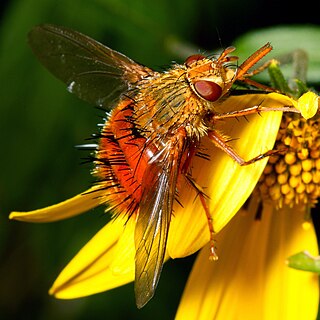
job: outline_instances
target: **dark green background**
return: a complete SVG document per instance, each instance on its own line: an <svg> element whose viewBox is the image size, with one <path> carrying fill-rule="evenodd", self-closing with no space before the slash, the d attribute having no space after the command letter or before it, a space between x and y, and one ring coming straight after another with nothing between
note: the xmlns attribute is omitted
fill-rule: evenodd
<svg viewBox="0 0 320 320"><path fill-rule="evenodd" d="M180 61L191 52L200 49L214 50L230 45L243 33L270 26L298 24L320 24L317 11L301 3L295 8L293 2L260 1L184 0L81 0L77 1L31 0L15 0L2 4L0 38L0 130L1 135L0 208L0 319L172 319L193 261L193 257L166 263L155 298L142 310L136 310L132 284L98 295L71 301L56 300L48 295L47 291L60 271L73 256L106 222L108 218L101 208L73 219L55 223L37 225L8 221L7 216L11 210L31 210L59 202L82 191L91 185L90 164L80 165L88 153L73 148L98 131L96 124L101 122L102 112L90 106L68 93L64 85L50 75L33 56L26 42L26 35L33 26L40 23L53 23L70 27L89 35L141 63L153 68L160 69L168 65L174 60ZM294 36L290 39L291 48L295 48L299 43ZM263 37L256 47L270 40ZM313 40L319 43L320 37Z"/></svg>

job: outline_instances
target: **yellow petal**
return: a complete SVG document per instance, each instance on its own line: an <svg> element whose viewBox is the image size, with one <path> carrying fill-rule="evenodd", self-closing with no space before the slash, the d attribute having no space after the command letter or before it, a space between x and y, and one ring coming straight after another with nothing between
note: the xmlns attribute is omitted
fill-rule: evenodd
<svg viewBox="0 0 320 320"><path fill-rule="evenodd" d="M287 257L302 250L307 250L316 255L318 251L316 235L313 227L307 229L303 228L304 213L296 209L276 211L270 207L262 212L262 220L255 220L254 213L244 215L241 211L236 216L217 237L217 243L219 254L219 260L215 262L208 261L208 248L204 248L198 256L185 290L175 319L216 319L241 319L252 320L259 319L263 320L276 319L316 319L319 298L318 277L312 273L295 270L288 267L285 262Z"/></svg>
<svg viewBox="0 0 320 320"><path fill-rule="evenodd" d="M279 106L288 107L292 107L296 108L297 106L297 101L285 95L273 92L269 94L268 93L268 98L272 100L269 105L266 106L269 107L281 107Z"/></svg>
<svg viewBox="0 0 320 320"><path fill-rule="evenodd" d="M135 252L133 236L135 223L134 221L125 219L116 218L99 231L80 251L59 275L49 292L57 298L64 299L68 299L77 298L105 291L128 283L134 280L134 256Z"/></svg>
<svg viewBox="0 0 320 320"><path fill-rule="evenodd" d="M213 218L215 231L219 232L230 220L250 195L265 167L268 158L256 162L248 166L241 167L224 152L215 147L208 138L203 138L202 143L203 151L211 157L209 161L198 157L194 158L192 165L192 174L197 184L201 186L208 197L208 204ZM198 250L209 241L209 231L207 219L199 199L188 184L183 181L179 198L183 207L176 203L174 209L174 215L172 219L169 233L168 248L169 255L173 258L186 256ZM226 120L216 128L232 138L237 139L229 143L245 160L249 160L260 154L272 149L276 138L282 116L282 112L264 112L259 115L247 116L247 122L244 118ZM231 97L219 107L219 112L246 108L262 104L263 107L279 107L292 105L292 100L285 96L273 93L268 95L245 95Z"/></svg>
<svg viewBox="0 0 320 320"><path fill-rule="evenodd" d="M72 217L80 214L100 205L101 201L101 196L103 196L103 191L97 189L97 187L93 187L88 190L74 197L60 203L51 206L36 210L32 211L24 212L12 212L9 216L10 219L22 221L27 222L35 222L39 223L44 222L51 222L60 220Z"/></svg>
<svg viewBox="0 0 320 320"><path fill-rule="evenodd" d="M313 92L310 91L305 93L298 99L297 109L301 111L301 115L306 119L312 118L318 111L319 107L319 96Z"/></svg>

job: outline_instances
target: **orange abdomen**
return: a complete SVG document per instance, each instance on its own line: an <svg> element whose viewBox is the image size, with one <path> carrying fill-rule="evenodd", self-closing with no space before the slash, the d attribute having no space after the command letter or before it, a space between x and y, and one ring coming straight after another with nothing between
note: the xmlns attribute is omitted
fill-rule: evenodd
<svg viewBox="0 0 320 320"><path fill-rule="evenodd" d="M116 213L120 213L136 214L141 199L143 179L144 174L150 159L157 150L155 146L151 144L146 144L146 138L140 135L135 125L133 117L133 104L132 100L128 99L121 102L113 111L111 116L106 122L101 134L95 163L96 165L95 174L99 179L98 183L106 190L106 201L114 209Z"/></svg>

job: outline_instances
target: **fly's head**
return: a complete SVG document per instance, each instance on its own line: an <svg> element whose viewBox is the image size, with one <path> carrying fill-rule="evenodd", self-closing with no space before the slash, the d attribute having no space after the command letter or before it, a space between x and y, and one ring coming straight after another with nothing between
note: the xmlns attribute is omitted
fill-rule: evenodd
<svg viewBox="0 0 320 320"><path fill-rule="evenodd" d="M235 56L227 56L236 49L233 47L227 47L217 59L212 60L200 54L193 55L186 59L185 64L186 70L186 76L192 90L203 101L212 102L216 101L227 93L236 79L236 69L233 62L239 59Z"/></svg>

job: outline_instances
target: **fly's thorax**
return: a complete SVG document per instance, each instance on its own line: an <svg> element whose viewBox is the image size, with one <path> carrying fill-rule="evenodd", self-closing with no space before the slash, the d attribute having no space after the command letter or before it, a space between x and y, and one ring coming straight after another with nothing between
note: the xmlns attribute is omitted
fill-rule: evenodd
<svg viewBox="0 0 320 320"><path fill-rule="evenodd" d="M141 134L147 137L153 136L155 132L159 135L169 135L173 134L182 127L186 130L188 136L193 137L201 137L206 133L207 128L203 120L208 111L212 106L198 97L191 86L186 76L186 67L183 65L176 65L166 72L157 74L155 77L150 77L140 82L139 93L134 97L135 107L135 121L137 125L141 130Z"/></svg>

